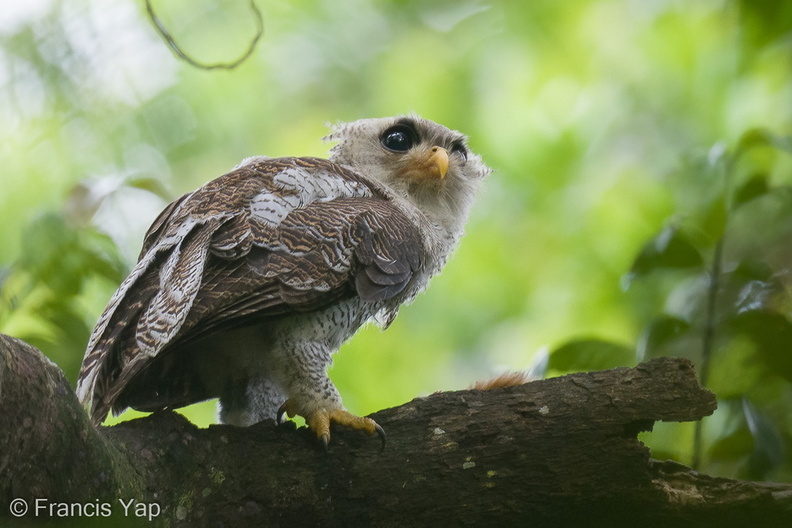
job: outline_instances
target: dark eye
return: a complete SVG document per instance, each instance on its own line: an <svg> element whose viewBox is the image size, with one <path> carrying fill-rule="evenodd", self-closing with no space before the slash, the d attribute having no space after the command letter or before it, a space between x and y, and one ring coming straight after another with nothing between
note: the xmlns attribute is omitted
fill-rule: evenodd
<svg viewBox="0 0 792 528"><path fill-rule="evenodd" d="M468 155L468 151L464 144L460 142L456 142L452 146L451 152L461 155L464 160L467 160Z"/></svg>
<svg viewBox="0 0 792 528"><path fill-rule="evenodd" d="M386 130L381 137L381 142L384 147L392 151L403 152L408 150L414 146L417 142L417 135L411 127L404 125L396 125Z"/></svg>

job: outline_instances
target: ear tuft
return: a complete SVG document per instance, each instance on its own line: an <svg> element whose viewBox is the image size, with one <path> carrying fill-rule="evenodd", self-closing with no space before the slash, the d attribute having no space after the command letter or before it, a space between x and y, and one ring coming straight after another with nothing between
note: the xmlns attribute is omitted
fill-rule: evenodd
<svg viewBox="0 0 792 528"><path fill-rule="evenodd" d="M341 122L336 124L328 123L324 123L330 131L327 135L322 138L322 141L326 142L330 142L339 141L344 137L349 126L349 123Z"/></svg>

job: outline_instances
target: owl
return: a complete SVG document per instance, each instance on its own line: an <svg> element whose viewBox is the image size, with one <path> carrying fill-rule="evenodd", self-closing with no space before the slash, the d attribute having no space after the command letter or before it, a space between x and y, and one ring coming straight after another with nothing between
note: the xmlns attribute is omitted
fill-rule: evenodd
<svg viewBox="0 0 792 528"><path fill-rule="evenodd" d="M90 337L79 376L77 393L97 426L111 410L117 414L129 407L143 411L176 408L219 397L219 420L244 427L265 420L300 415L325 448L330 439L330 423L385 436L383 429L371 419L349 414L327 372L337 349L369 320L387 328L401 307L415 298L440 271L459 242L471 205L489 170L467 147L465 135L411 114L389 118L365 119L333 127L325 139L336 142L328 159L305 157L250 157L230 172L169 204L147 231L137 264L112 297Z"/></svg>

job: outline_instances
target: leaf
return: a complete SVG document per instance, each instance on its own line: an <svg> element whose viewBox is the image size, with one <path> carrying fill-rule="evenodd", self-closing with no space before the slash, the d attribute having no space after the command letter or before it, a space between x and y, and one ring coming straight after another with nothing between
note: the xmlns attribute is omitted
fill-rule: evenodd
<svg viewBox="0 0 792 528"><path fill-rule="evenodd" d="M20 264L29 271L45 268L49 265L54 256L60 254L62 249L74 243L74 234L58 215L50 213L34 219L25 228L22 238L22 253L20 257Z"/></svg>
<svg viewBox="0 0 792 528"><path fill-rule="evenodd" d="M549 356L548 369L560 372L571 372L601 370L635 364L635 354L632 348L612 342L596 339L579 339L570 341L552 351Z"/></svg>
<svg viewBox="0 0 792 528"><path fill-rule="evenodd" d="M673 225L668 225L656 236L646 243L636 258L628 274L628 282L636 277L644 275L659 269L680 269L703 268L703 260L701 254L685 236Z"/></svg>
<svg viewBox="0 0 792 528"><path fill-rule="evenodd" d="M773 294L778 291L778 284L771 282L766 282L757 280L753 280L745 283L738 293L735 306L737 313L741 312L763 310L769 306Z"/></svg>
<svg viewBox="0 0 792 528"><path fill-rule="evenodd" d="M667 315L663 315L653 320L647 327L637 345L637 352L638 356L642 361L656 357L668 355L668 345L677 340L688 333L691 327L689 323L683 319Z"/></svg>
<svg viewBox="0 0 792 528"><path fill-rule="evenodd" d="M83 257L83 275L100 275L108 279L112 282L120 283L129 271L122 258L118 247L110 236L96 229L86 229L79 230L78 236L80 245L79 249Z"/></svg>
<svg viewBox="0 0 792 528"><path fill-rule="evenodd" d="M754 439L754 449L749 458L747 478L765 479L768 473L783 463L786 453L786 449L783 438L777 428L767 416L758 410L748 398L743 398L743 410L748 427Z"/></svg>
<svg viewBox="0 0 792 528"><path fill-rule="evenodd" d="M757 346L758 356L769 370L792 382L792 324L783 314L761 310L745 310L727 321L726 329L734 333L742 334L752 340Z"/></svg>
<svg viewBox="0 0 792 528"><path fill-rule="evenodd" d="M63 218L56 214L46 214L34 220L24 230L22 252L19 261L20 267L29 274L34 282L40 282L47 285L50 289L64 295L73 295L79 292L81 278L79 270L82 258L79 252L76 232L64 222Z"/></svg>
<svg viewBox="0 0 792 528"><path fill-rule="evenodd" d="M753 448L754 442L750 430L745 426L740 428L728 435L720 438L711 445L708 449L708 454L712 461L736 461L744 457L749 454Z"/></svg>
<svg viewBox="0 0 792 528"><path fill-rule="evenodd" d="M170 202L172 199L166 188L160 180L150 177L143 177L137 176L128 178L123 182L126 186L143 190L150 192L168 202Z"/></svg>
<svg viewBox="0 0 792 528"><path fill-rule="evenodd" d="M753 128L744 132L738 141L735 152L735 158L739 157L747 151L757 147L767 147L773 145L773 135L768 130L759 128Z"/></svg>
<svg viewBox="0 0 792 528"><path fill-rule="evenodd" d="M718 395L718 399L739 398L761 384L765 377L767 372L758 356L759 352L756 343L744 336L737 336L727 340L715 349L710 364L707 386Z"/></svg>
<svg viewBox="0 0 792 528"><path fill-rule="evenodd" d="M735 191L733 199L733 207L735 208L752 200L760 197L766 194L770 191L770 187L768 183L768 176L764 173L755 173Z"/></svg>
<svg viewBox="0 0 792 528"><path fill-rule="evenodd" d="M718 296L719 309L725 318L731 317L740 313L753 311L769 313L778 305L778 301L785 293L784 287L775 271L765 263L754 259L763 257L763 255L752 255L738 263L734 269L721 274Z"/></svg>
<svg viewBox="0 0 792 528"><path fill-rule="evenodd" d="M756 128L745 132L738 141L735 153L735 159L740 157L749 150L759 147L769 147L789 153L792 153L792 137L775 134L766 129Z"/></svg>

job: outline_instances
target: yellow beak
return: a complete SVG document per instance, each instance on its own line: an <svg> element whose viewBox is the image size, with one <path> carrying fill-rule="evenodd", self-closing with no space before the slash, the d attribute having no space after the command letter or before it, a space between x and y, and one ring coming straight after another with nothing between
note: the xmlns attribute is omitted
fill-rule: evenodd
<svg viewBox="0 0 792 528"><path fill-rule="evenodd" d="M437 171L437 175L441 180L446 176L449 165L449 156L447 150L438 146L434 146L431 150L430 160L436 165Z"/></svg>

